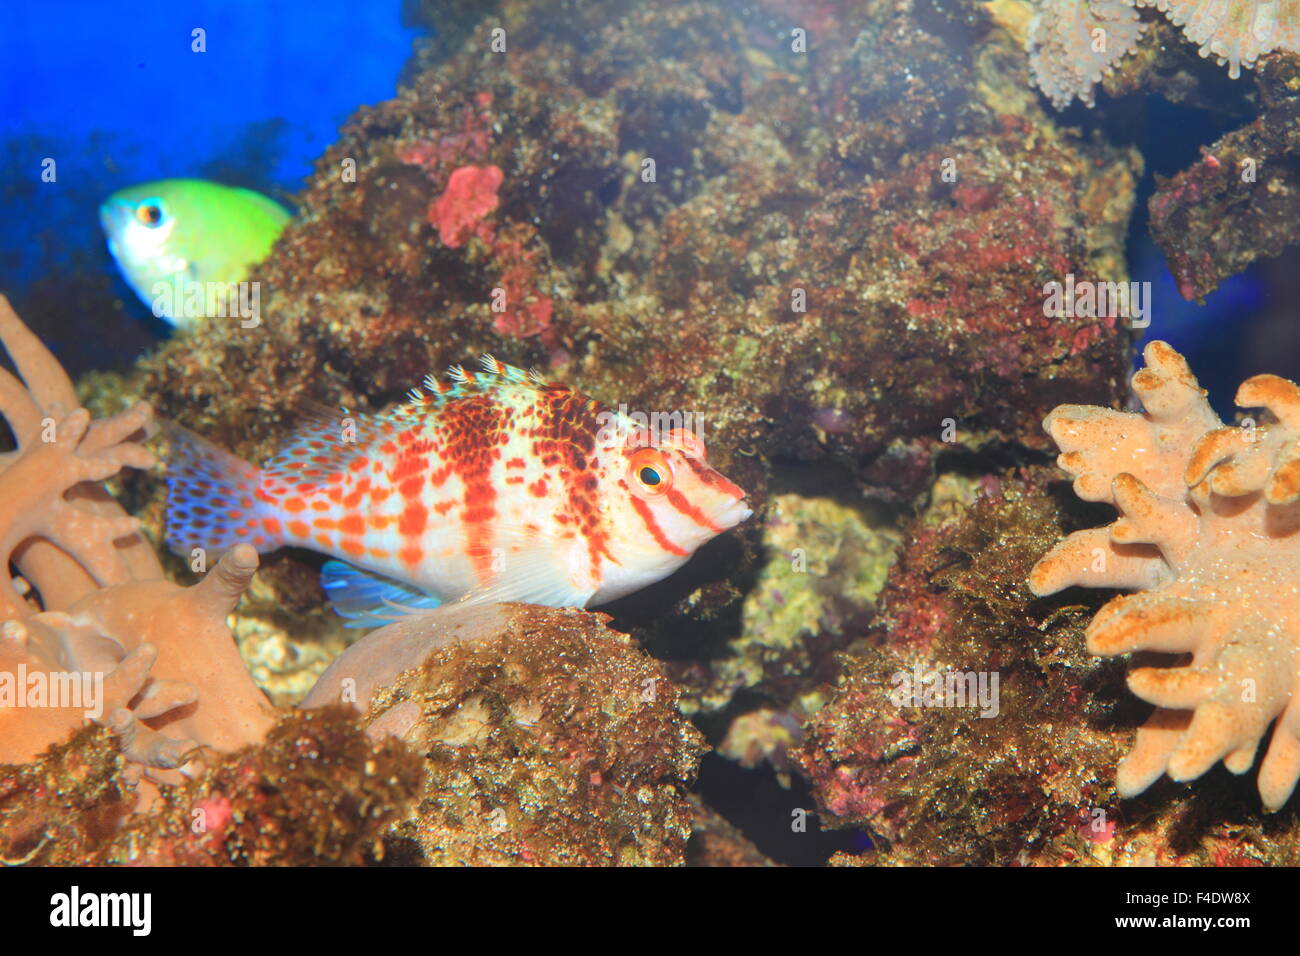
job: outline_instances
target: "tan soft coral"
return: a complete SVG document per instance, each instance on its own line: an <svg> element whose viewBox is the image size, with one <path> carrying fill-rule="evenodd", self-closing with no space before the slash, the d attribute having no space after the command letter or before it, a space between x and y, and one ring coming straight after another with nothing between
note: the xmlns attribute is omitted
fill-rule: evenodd
<svg viewBox="0 0 1300 956"><path fill-rule="evenodd" d="M89 412L79 407L74 387L59 363L17 317L6 299L0 295L0 337L23 380L0 368L0 409L15 438L17 449L0 455L4 495L0 497L0 554L9 557L39 594L44 610L60 610L100 587L138 578L160 578L163 568L138 530L138 521L127 514L98 483L127 466L145 469L153 464L153 455L139 443L151 422L152 412L144 402L108 419L91 423ZM7 561L0 568L0 618L19 617L33 609L13 588Z"/></svg>
<svg viewBox="0 0 1300 956"><path fill-rule="evenodd" d="M1059 406L1043 423L1062 451L1058 462L1072 477L1079 498L1113 504L1121 514L1110 526L1071 533L1034 567L1028 582L1035 595L1047 595L1073 585L1138 590L1110 601L1095 617L1085 634L1089 651L1100 656L1149 651L1192 656L1167 667L1137 667L1127 681L1135 694L1157 707L1118 769L1116 786L1123 797L1139 794L1164 773L1181 782L1197 778L1221 759L1233 774L1248 771L1271 722L1278 720L1257 780L1264 807L1277 810L1289 799L1300 776L1300 497L1300 386L1268 374L1250 378L1237 392L1240 407L1266 407L1272 415L1268 423L1223 427L1182 356L1164 342L1151 342L1144 351L1146 365L1132 381L1145 413L1124 413L1092 406Z"/></svg>
<svg viewBox="0 0 1300 956"><path fill-rule="evenodd" d="M110 727L123 734L127 755L148 767L152 780L173 784L181 782L177 768L192 758L200 761L204 747L224 754L261 740L274 722L273 708L247 672L226 622L259 566L255 550L247 544L230 549L203 579L191 587L182 587L165 580L134 581L95 592L70 607L67 617L88 634L109 635L122 656L113 666L121 669L132 656L145 655L130 673L137 675L139 689L125 710L106 710ZM78 670L96 666L92 657L73 657L71 662ZM88 643L79 641L82 654Z"/></svg>
<svg viewBox="0 0 1300 956"><path fill-rule="evenodd" d="M161 564L131 518L98 483L127 467L148 468L155 459L142 444L153 416L144 402L108 419L92 422L61 366L0 297L0 336L23 380L0 368L0 409L15 437L17 449L0 455L0 631L0 674L103 675L103 699L99 708L76 706L0 707L0 763L26 762L50 745L64 740L90 716L122 735L125 755L157 782L179 782L178 768L208 748L227 752L260 740L274 721L272 709L245 669L226 622L258 566L256 553L247 545L231 549L202 581L186 589L164 579ZM11 563L21 571L21 586L10 576Z"/></svg>
<svg viewBox="0 0 1300 956"><path fill-rule="evenodd" d="M31 697L31 687L24 685L23 675L39 675L47 689L57 673L76 680L76 698L64 702L52 694L38 703L29 699L20 707L0 706L0 763L27 763L53 744L65 740L89 718L113 729L123 736L125 754L143 766L178 766L195 744L188 741L162 741L157 734L143 733L138 721L193 702L196 693L192 686L150 680L150 671L156 659L156 649L147 645L129 653L116 641L103 635L93 623L63 612L42 612L21 620L11 619L0 625L0 675L12 676L17 691ZM98 688L81 680L85 676L103 675Z"/></svg>

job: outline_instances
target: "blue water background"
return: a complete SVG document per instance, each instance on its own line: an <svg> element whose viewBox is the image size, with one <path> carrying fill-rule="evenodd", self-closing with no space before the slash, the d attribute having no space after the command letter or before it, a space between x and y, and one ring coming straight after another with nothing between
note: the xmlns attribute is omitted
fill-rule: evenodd
<svg viewBox="0 0 1300 956"><path fill-rule="evenodd" d="M400 0L273 2L262 0L58 0L6 5L0 36L0 158L6 171L0 194L0 290L20 301L34 282L56 274L106 274L126 310L145 328L154 320L117 274L98 226L97 206L110 191L144 180L196 175L262 191L290 202L345 119L361 105L391 98L418 32L401 24ZM57 182L41 183L42 160L57 162ZM206 30L206 53L192 52L192 29Z"/></svg>

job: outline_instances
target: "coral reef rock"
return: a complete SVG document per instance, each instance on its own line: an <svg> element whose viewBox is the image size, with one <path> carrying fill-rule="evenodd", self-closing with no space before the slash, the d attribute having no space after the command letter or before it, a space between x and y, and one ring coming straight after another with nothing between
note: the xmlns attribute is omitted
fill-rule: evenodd
<svg viewBox="0 0 1300 956"><path fill-rule="evenodd" d="M1260 68L1256 78L1263 111L1254 121L1228 133L1209 146L1198 161L1169 179L1157 177L1157 188L1149 202L1152 235L1164 251L1182 296L1192 301L1211 293L1226 278L1241 272L1258 259L1277 255L1300 238L1300 56L1275 57Z"/></svg>
<svg viewBox="0 0 1300 956"><path fill-rule="evenodd" d="M1059 534L1065 519L1047 489L1053 470L1039 467L983 482L977 498L962 511L941 521L922 514L903 532L907 543L889 573L876 626L842 656L843 671L828 702L804 723L802 743L792 750L792 759L815 795L823 826L865 830L879 850L861 857L871 863L1007 865L1033 849L1057 861L1083 852L1075 836L1080 812L1113 814L1114 794L1095 769L1120 759L1125 727L1114 727L1105 690L1112 665L1087 657L1081 639L1088 607L1059 612L1052 628L1041 628L1025 611L1032 598L1023 581L1031 565Z"/></svg>
<svg viewBox="0 0 1300 956"><path fill-rule="evenodd" d="M416 810L388 837L386 854L398 862L432 864L682 864L693 815L687 792L704 745L701 735L678 713L678 694L651 658L636 649L627 637L603 627L604 616L575 610L519 605L446 608L400 621L371 634L332 665L305 703L311 707L343 700L364 711L373 737L396 736L424 756L425 782Z"/></svg>
<svg viewBox="0 0 1300 956"><path fill-rule="evenodd" d="M898 545L896 532L878 519L874 524L860 509L829 497L788 494L774 495L767 511L763 540L766 558L741 607L741 633L728 642L728 652L705 664L694 658L669 662L666 669L683 691L685 713L719 711L745 690L761 686L766 695L784 704L830 677L834 671L833 656L869 619Z"/></svg>
<svg viewBox="0 0 1300 956"><path fill-rule="evenodd" d="M102 725L90 725L57 741L33 760L20 763L0 763L0 865L82 865L95 858L129 815L137 800L125 779L127 764L122 755L120 738Z"/></svg>
<svg viewBox="0 0 1300 956"><path fill-rule="evenodd" d="M282 713L260 743L214 759L201 775L168 794L166 801L149 814L136 814L98 855L96 862L141 865L225 866L230 865L352 865L383 858L381 836L392 823L406 814L420 790L420 759L396 741L373 743L352 711L335 707Z"/></svg>

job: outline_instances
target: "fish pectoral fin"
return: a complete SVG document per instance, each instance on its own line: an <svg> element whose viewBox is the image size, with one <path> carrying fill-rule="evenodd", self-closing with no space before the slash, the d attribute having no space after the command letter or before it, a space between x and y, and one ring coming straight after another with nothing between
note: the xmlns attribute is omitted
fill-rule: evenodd
<svg viewBox="0 0 1300 956"><path fill-rule="evenodd" d="M584 608L599 588L584 586L572 580L553 542L533 539L529 545L504 551L498 557L502 566L492 580L471 590L454 603L457 605L518 602L554 607L571 607Z"/></svg>
<svg viewBox="0 0 1300 956"><path fill-rule="evenodd" d="M410 614L420 613L439 607L442 603L441 599L418 588L337 560L329 560L322 566L321 583L335 612L347 620L346 627L379 627Z"/></svg>

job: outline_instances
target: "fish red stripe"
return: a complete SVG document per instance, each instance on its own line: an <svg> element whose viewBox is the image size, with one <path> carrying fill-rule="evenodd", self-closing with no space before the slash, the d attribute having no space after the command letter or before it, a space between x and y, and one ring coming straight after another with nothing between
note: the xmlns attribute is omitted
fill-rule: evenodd
<svg viewBox="0 0 1300 956"><path fill-rule="evenodd" d="M731 495L738 499L745 497L744 491L738 486L728 480L714 469L690 456L683 456L683 459L693 472L703 483L711 485L723 492Z"/></svg>
<svg viewBox="0 0 1300 956"><path fill-rule="evenodd" d="M642 519L647 529L661 549L679 556L687 556L690 552L675 545L667 539L646 502L634 494L630 499L634 508Z"/></svg>
<svg viewBox="0 0 1300 956"><path fill-rule="evenodd" d="M533 453L545 468L544 476L531 486L534 495L542 497L550 486L546 478L556 474L563 486L564 508L555 518L562 524L574 524L586 543L591 577L597 583L602 577L602 564L606 561L617 563L609 550L609 532L605 525L599 505L599 482L594 470L596 437L602 425L597 406L587 398L565 387L546 387L540 399L536 425L531 433Z"/></svg>
<svg viewBox="0 0 1300 956"><path fill-rule="evenodd" d="M496 507L497 491L493 481L493 465L510 436L504 425L503 408L488 395L476 395L445 407L441 424L447 438L443 453L446 465L459 477L463 488L463 509L461 517L466 541L466 552L471 558L478 581L485 583L493 578L493 520L497 515Z"/></svg>
<svg viewBox="0 0 1300 956"><path fill-rule="evenodd" d="M672 506L695 523L716 533L720 533L726 530L710 520L696 507L690 504L680 492L671 488L667 493L667 499Z"/></svg>

